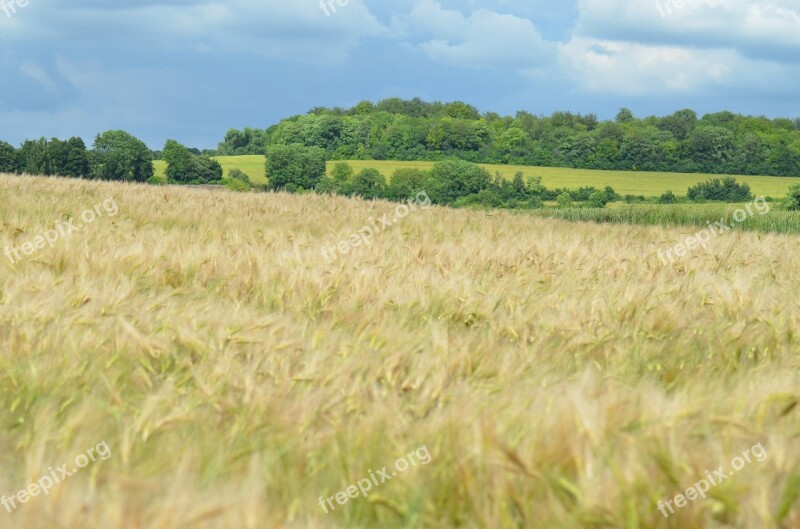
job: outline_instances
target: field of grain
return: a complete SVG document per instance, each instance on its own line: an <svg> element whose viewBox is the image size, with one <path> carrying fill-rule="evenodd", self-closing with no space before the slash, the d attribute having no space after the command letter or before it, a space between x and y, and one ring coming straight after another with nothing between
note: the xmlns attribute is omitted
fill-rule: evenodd
<svg viewBox="0 0 800 529"><path fill-rule="evenodd" d="M10 496L100 443L106 442L112 456L93 463L9 513L0 506L0 527L108 529L419 528L588 528L795 528L800 526L800 378L798 236L731 231L665 267L655 253L685 238L687 228L580 223L517 214L419 207L363 244L328 260L321 254L386 214L394 218L398 205L313 195L247 194L91 181L0 175L0 251L22 247L62 222L78 221L81 228L13 263L0 255L0 494ZM423 445L430 453L429 463L415 466L327 513L320 504ZM666 519L657 508L719 468L729 469L734 459L758 444L767 458L752 461ZM85 211L105 214L85 224Z"/></svg>
<svg viewBox="0 0 800 529"><path fill-rule="evenodd" d="M600 188L610 185L621 195L659 196L668 189L682 196L689 187L711 178L720 178L720 175L619 171L606 171L560 168L481 164L493 175L500 173L503 177L511 179L519 170L527 177L541 176L545 186L549 188L569 188L574 189L585 186L592 186ZM756 196L784 197L791 185L800 184L800 178L791 178L760 176L736 176L738 181L748 183ZM225 177L233 167L244 171L254 183L261 184L266 183L263 156L223 156L216 158L223 167ZM380 171L389 179L396 170L412 168L427 170L433 167L434 162L370 161L356 161L347 161L357 172L365 168L374 168ZM166 167L165 162L156 161L156 174L163 177ZM333 167L336 162L328 162L329 175Z"/></svg>

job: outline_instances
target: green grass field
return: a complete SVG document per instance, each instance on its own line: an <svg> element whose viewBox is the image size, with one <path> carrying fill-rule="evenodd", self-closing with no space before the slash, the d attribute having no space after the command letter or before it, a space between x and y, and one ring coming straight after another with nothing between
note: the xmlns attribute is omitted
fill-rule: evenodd
<svg viewBox="0 0 800 529"><path fill-rule="evenodd" d="M668 189L682 196L689 187L703 181L721 175L646 172L585 170L581 169L481 164L485 168L493 175L498 171L504 178L512 178L516 172L521 171L525 177L541 176L544 185L549 188L576 188L584 186L592 186L600 188L610 185L621 195L659 196ZM736 176L738 181L748 183L754 194L762 196L783 197L791 185L800 183L800 178L771 177L763 176ZM362 161L348 161L356 172L369 167L377 169L389 178L397 169L405 168L430 169L435 162ZM333 164L329 163L329 171Z"/></svg>
<svg viewBox="0 0 800 529"><path fill-rule="evenodd" d="M262 184L266 183L265 172L265 160L264 156L254 155L249 156L228 156L214 157L222 165L224 177L227 178L229 173L232 169L239 169L248 175L254 184ZM154 161L155 171L155 175L160 178L165 178L166 167L167 163L161 160Z"/></svg>
<svg viewBox="0 0 800 529"><path fill-rule="evenodd" d="M512 178L516 172L521 171L525 177L541 176L545 187L552 188L592 186L600 188L610 185L621 195L659 196L668 189L680 195L685 194L688 188L697 183L720 175L621 171L607 171L561 168L481 164L493 175L499 172L504 178ZM757 176L736 176L737 180L748 183L755 195L779 198L785 195L792 184L800 184L800 178ZM256 154L251 156L228 156L216 157L222 166L226 177L231 169L238 168L247 174L253 183L260 184L266 183L264 172L264 157ZM358 160L348 162L356 172L366 168L374 168L382 172L388 179L396 170L413 168L427 170L433 166L435 162L369 161ZM163 177L166 167L165 161L155 161L156 175ZM329 162L328 167L329 173L337 162Z"/></svg>

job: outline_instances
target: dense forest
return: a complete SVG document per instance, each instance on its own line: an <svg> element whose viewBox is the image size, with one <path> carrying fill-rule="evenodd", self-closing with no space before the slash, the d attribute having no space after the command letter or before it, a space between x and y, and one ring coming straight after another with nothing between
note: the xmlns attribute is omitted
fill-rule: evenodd
<svg viewBox="0 0 800 529"><path fill-rule="evenodd" d="M629 109L621 109L614 121L600 121L596 116L559 112L547 117L520 111L513 117L481 112L463 102L443 103L393 98L376 103L362 102L350 109L315 108L305 115L294 116L266 129L230 130L218 148L219 155L263 154L268 146L298 144L324 148L330 159L418 160L438 160L456 158L474 162L580 168L725 174L800 176L800 119L774 119L738 115L727 111L699 116L692 110L680 110L669 116L636 118Z"/></svg>

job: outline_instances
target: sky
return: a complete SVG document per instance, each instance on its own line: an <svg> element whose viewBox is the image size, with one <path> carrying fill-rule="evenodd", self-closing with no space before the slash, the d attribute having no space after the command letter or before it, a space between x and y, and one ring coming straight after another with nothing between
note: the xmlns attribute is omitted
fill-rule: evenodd
<svg viewBox="0 0 800 529"><path fill-rule="evenodd" d="M0 139L18 146L25 138L82 136L89 146L99 131L125 129L158 150L170 138L193 147L214 149L229 128L265 127L318 106L351 106L360 101L396 97L469 102L482 111L513 115L518 109L538 114L566 111L597 114L601 119L612 119L621 107L631 108L636 116L665 115L687 107L702 113L729 110L745 114L795 118L800 116L800 0L461 0L229 0L225 2L186 0L59 0L0 0Z"/></svg>

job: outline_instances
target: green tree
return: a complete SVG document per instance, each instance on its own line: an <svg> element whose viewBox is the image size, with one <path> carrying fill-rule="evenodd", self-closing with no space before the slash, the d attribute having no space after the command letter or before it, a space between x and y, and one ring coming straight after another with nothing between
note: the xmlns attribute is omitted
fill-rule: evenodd
<svg viewBox="0 0 800 529"><path fill-rule="evenodd" d="M343 186L343 193L352 196L359 196L365 199L375 199L384 198L386 194L386 180L383 174L375 169L368 168L361 171Z"/></svg>
<svg viewBox="0 0 800 529"><path fill-rule="evenodd" d="M433 203L442 204L451 204L461 197L477 193L489 187L491 180L490 174L484 169L476 164L459 160L437 163L429 173L426 184L426 190Z"/></svg>
<svg viewBox="0 0 800 529"><path fill-rule="evenodd" d="M633 113L630 109L626 108L621 108L617 114L615 121L618 123L629 123L635 120Z"/></svg>
<svg viewBox="0 0 800 529"><path fill-rule="evenodd" d="M464 102L458 101L444 105L442 110L443 114L451 118L469 120L476 120L480 119L480 114L475 107Z"/></svg>
<svg viewBox="0 0 800 529"><path fill-rule="evenodd" d="M266 171L271 189L285 189L291 191L300 189L311 190L326 176L326 151L318 147L308 147L298 144L284 146L280 145L274 146L269 149L267 154Z"/></svg>
<svg viewBox="0 0 800 529"><path fill-rule="evenodd" d="M522 111L511 117L490 113L482 114L466 103L427 103L419 99L409 101L391 97L376 104L362 102L350 109L317 108L305 115L291 117L265 131L254 129L228 132L219 152L226 154L248 154L259 145L290 145L295 143L326 148L330 159L417 160L440 161L448 157L474 162L605 169L758 174L788 176L800 174L800 128L796 120L741 116L728 112L704 115L700 120L692 109L684 109L663 117L636 118L629 109L622 108L614 120L599 122L595 115L555 111L550 117L538 116Z"/></svg>
<svg viewBox="0 0 800 529"><path fill-rule="evenodd" d="M89 154L82 139L77 137L73 137L66 141L61 141L55 138L50 141L48 145L48 150L50 154L51 166L52 174L74 178L87 177L90 175L90 165Z"/></svg>
<svg viewBox="0 0 800 529"><path fill-rule="evenodd" d="M734 134L726 128L715 126L703 126L694 130L689 138L692 159L698 164L701 171L709 173L717 173L726 172L728 164L733 158L737 147Z"/></svg>
<svg viewBox="0 0 800 529"><path fill-rule="evenodd" d="M346 182L351 179L354 174L354 170L350 164L343 162L339 162L334 165L332 172L332 177L334 181L338 183L342 183Z"/></svg>
<svg viewBox="0 0 800 529"><path fill-rule="evenodd" d="M401 202L415 196L423 191L428 177L428 173L418 169L398 169L393 175L386 191L386 198L393 201Z"/></svg>
<svg viewBox="0 0 800 529"><path fill-rule="evenodd" d="M0 141L0 173L17 173L17 151L13 146L5 142Z"/></svg>
<svg viewBox="0 0 800 529"><path fill-rule="evenodd" d="M47 176L53 174L52 165L50 158L49 142L45 137L38 140L26 140L21 147L18 160L19 166L19 172L31 175L38 175Z"/></svg>
<svg viewBox="0 0 800 529"><path fill-rule="evenodd" d="M195 178L190 181L190 183L197 184L217 184L222 182L223 176L223 170L219 162L207 156L202 155L193 157L193 170Z"/></svg>
<svg viewBox="0 0 800 529"><path fill-rule="evenodd" d="M117 130L115 131L108 131L98 135L94 141L92 157L92 173L95 178L106 180L115 180L145 182L154 175L153 156L149 148L141 141L124 131Z"/></svg>
<svg viewBox="0 0 800 529"><path fill-rule="evenodd" d="M677 140L681 141L685 140L694 129L698 120L696 112L689 109L684 109L662 119L658 126L660 129L670 131Z"/></svg>
<svg viewBox="0 0 800 529"><path fill-rule="evenodd" d="M166 175L170 182L193 185L218 183L222 181L223 171L221 165L209 157L195 154L189 149L174 140L167 140L163 152L163 158L167 163Z"/></svg>
<svg viewBox="0 0 800 529"><path fill-rule="evenodd" d="M170 182L188 183L195 179L194 170L193 155L188 148L176 141L169 139L166 142L162 152L162 159L167 162L166 176Z"/></svg>

